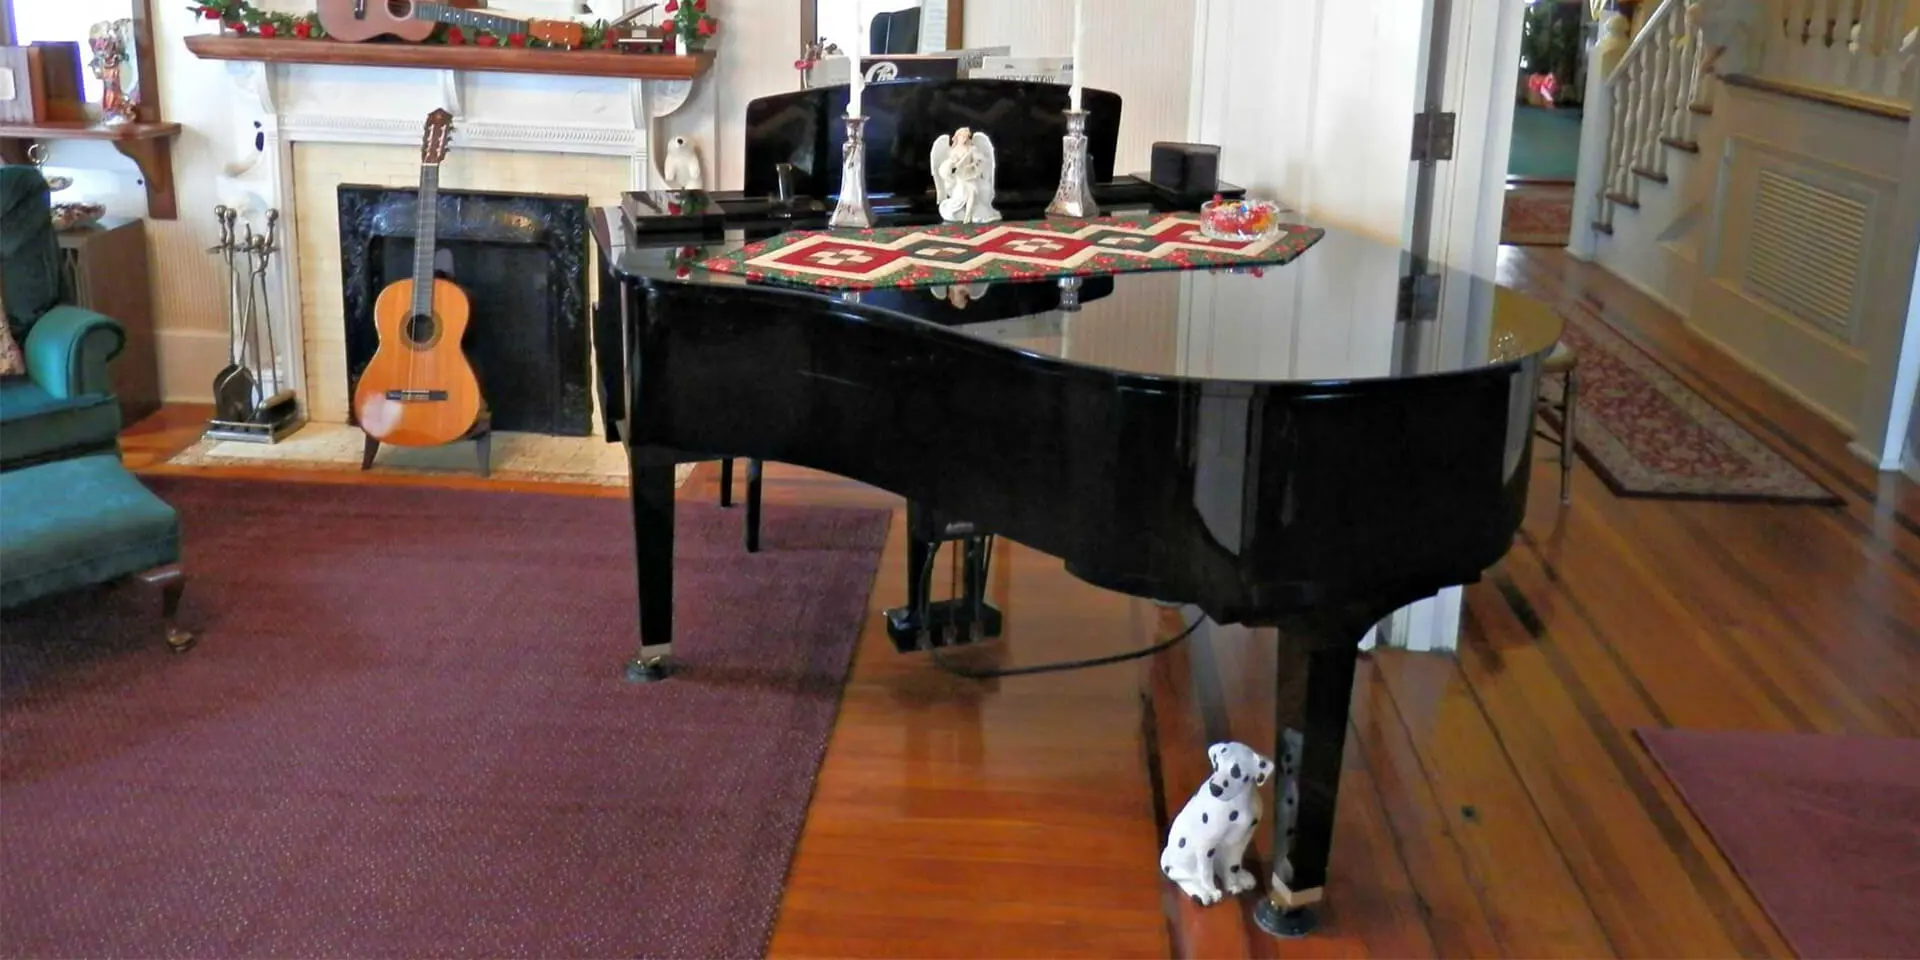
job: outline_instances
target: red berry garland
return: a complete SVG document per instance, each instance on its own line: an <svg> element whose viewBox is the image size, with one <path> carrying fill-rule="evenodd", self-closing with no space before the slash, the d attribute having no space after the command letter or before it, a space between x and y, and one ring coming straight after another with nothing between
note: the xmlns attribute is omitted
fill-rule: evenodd
<svg viewBox="0 0 1920 960"><path fill-rule="evenodd" d="M239 36L257 36L263 39L324 39L327 35L317 13L291 14L261 10L250 0L198 0L187 8L201 19L219 22L225 30ZM528 47L539 46L560 49L613 49L621 33L610 29L606 20L585 26L583 42L572 48L536 41L521 33L497 34L485 31L468 32L450 25L437 29L427 42L460 45ZM710 0L670 0L664 9L670 18L661 23L669 33L689 44L716 35L719 21L706 13Z"/></svg>

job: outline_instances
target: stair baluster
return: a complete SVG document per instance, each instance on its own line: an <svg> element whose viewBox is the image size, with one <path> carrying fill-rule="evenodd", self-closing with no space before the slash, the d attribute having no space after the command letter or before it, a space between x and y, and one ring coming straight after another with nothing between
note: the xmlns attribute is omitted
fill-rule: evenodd
<svg viewBox="0 0 1920 960"><path fill-rule="evenodd" d="M1605 165L1596 200L1594 225L1611 230L1616 205L1638 206L1641 179L1665 179L1668 175L1670 142L1691 144L1695 139L1696 112L1710 112L1714 86L1706 68L1704 42L1686 16L1686 10L1699 0L1664 0L1648 18L1605 83L1612 102ZM1784 0L1795 5L1809 0Z"/></svg>

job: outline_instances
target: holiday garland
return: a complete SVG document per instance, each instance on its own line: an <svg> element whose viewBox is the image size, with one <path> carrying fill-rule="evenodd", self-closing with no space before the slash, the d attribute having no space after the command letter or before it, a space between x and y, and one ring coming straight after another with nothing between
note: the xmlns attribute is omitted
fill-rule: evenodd
<svg viewBox="0 0 1920 960"><path fill-rule="evenodd" d="M248 0L202 0L188 8L206 20L220 22L225 29L237 35L264 38L324 39L327 35L317 13L293 14L261 10ZM719 21L707 13L708 0L669 0L664 9L669 18L661 24L681 40L682 49L696 49L719 31ZM426 43L454 45L529 47L554 46L520 33L504 34L440 23ZM584 26L582 49L613 48L622 32L612 29L605 20Z"/></svg>

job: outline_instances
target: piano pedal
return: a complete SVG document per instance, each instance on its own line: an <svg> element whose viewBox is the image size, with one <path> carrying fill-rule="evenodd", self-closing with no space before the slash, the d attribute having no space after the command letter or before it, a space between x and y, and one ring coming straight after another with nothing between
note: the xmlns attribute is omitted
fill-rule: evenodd
<svg viewBox="0 0 1920 960"><path fill-rule="evenodd" d="M971 645L1000 637L1003 626L1003 615L996 607L985 603L976 604L963 598L928 603L924 624L910 607L893 608L885 612L889 637L898 653L915 653L939 648Z"/></svg>

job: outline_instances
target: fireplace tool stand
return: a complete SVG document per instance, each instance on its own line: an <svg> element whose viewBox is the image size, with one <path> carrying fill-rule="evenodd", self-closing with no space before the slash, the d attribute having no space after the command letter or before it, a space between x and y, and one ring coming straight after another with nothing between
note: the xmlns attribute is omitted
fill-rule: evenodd
<svg viewBox="0 0 1920 960"><path fill-rule="evenodd" d="M215 415L204 433L211 438L269 444L275 443L299 425L299 409L294 391L283 388L269 291L266 276L274 255L280 252L277 233L278 210L268 210L264 232L255 235L251 224L244 224L244 238L235 234L238 212L223 205L214 210L221 230L221 243L207 251L224 259L228 280L229 363L214 378Z"/></svg>

